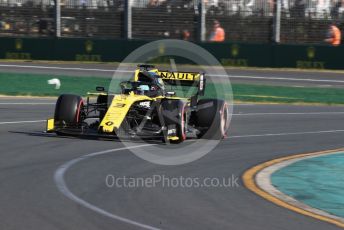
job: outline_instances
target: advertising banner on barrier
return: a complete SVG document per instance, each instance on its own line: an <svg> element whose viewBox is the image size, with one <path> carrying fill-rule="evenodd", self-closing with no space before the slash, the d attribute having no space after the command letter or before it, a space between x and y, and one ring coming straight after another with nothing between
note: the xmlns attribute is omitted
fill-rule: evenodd
<svg viewBox="0 0 344 230"><path fill-rule="evenodd" d="M313 69L344 69L344 64L340 61L344 59L344 46L333 47L324 45L297 45L275 44L259 44L222 42L224 43L199 43L200 46L204 48L216 57L224 66L245 67L265 67ZM134 50L147 43L149 41L137 40L92 39L90 38L18 38L2 37L0 40L1 44L0 51L0 59L33 60L57 60L72 61L95 62L120 62L130 53ZM190 63L188 60L175 58L180 63ZM165 60L151 60L156 63L165 62ZM164 52L164 47L161 47L161 51Z"/></svg>

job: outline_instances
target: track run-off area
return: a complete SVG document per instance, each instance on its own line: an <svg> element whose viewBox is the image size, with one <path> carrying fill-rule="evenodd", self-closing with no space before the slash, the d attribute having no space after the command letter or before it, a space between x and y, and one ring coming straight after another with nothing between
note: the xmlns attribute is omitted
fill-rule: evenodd
<svg viewBox="0 0 344 230"><path fill-rule="evenodd" d="M0 142L1 146L0 157L0 229L235 229L310 229L341 229L337 225L297 213L268 201L245 187L242 177L245 172L255 166L274 159L302 153L309 153L342 148L344 133L344 106L289 105L285 104L235 104L228 138L224 139L215 149L200 159L185 165L173 166L165 166L149 163L136 156L122 143L115 140L63 137L44 133L46 119L53 116L56 98L3 97L0 100ZM231 178L230 186L169 186L160 183L155 186L112 186L110 178L155 178L190 178L194 179L215 178L220 179ZM150 143L138 142L134 148L143 148L148 150L159 143ZM276 71L273 76L287 78L291 73L281 76ZM261 75L249 72L255 77ZM326 76L319 76L315 79L322 79ZM277 81L270 78L269 83Z"/></svg>

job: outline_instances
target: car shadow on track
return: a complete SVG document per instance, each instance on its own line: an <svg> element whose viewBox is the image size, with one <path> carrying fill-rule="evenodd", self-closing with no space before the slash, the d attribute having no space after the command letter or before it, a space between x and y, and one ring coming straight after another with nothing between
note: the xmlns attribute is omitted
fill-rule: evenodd
<svg viewBox="0 0 344 230"><path fill-rule="evenodd" d="M43 137L52 138L73 139L91 140L100 141L112 141L120 143L120 142L129 141L133 143L146 143L151 144L166 145L166 143L164 143L160 140L150 140L146 139L130 138L122 138L106 136L101 136L85 134L73 135L58 135L55 133L50 133L39 131L26 132L20 131L7 131L10 133L20 134L32 136Z"/></svg>

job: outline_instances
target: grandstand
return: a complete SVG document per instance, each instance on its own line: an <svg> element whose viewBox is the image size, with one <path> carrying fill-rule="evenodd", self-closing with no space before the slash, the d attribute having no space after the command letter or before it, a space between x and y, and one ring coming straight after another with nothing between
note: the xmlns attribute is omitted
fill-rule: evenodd
<svg viewBox="0 0 344 230"><path fill-rule="evenodd" d="M328 24L333 21L341 23L344 15L344 0L232 0L184 0L42 0L0 0L0 36L24 36L45 37L56 36L56 25L59 25L61 33L57 36L68 37L88 37L140 39L181 38L183 31L188 31L190 35L189 40L195 41L202 40L207 40L210 34L213 20L219 20L226 32L226 40L238 42L269 43L273 42L288 43L320 43L324 38ZM60 2L60 17L57 18L55 2ZM279 40L275 40L276 24L278 19ZM128 36L128 28L130 28L130 36ZM280 8L275 6L280 3Z"/></svg>

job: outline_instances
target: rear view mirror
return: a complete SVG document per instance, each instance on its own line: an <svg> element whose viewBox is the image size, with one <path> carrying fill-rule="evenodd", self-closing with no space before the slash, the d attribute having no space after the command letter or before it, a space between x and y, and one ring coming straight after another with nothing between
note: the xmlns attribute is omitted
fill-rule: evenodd
<svg viewBox="0 0 344 230"><path fill-rule="evenodd" d="M205 81L206 81L204 77L204 74L200 74L199 82L198 87L198 95L203 96L204 96L205 88Z"/></svg>
<svg viewBox="0 0 344 230"><path fill-rule="evenodd" d="M176 93L172 91L168 91L166 94L168 95L166 96L175 96L176 94Z"/></svg>
<svg viewBox="0 0 344 230"><path fill-rule="evenodd" d="M100 92L104 92L105 90L105 88L101 86L97 86L96 89L96 91Z"/></svg>

